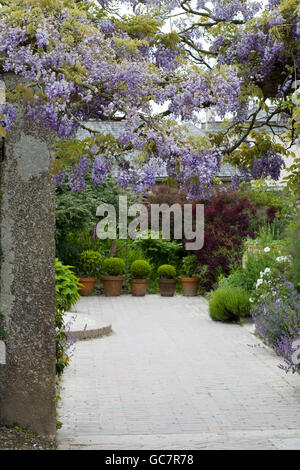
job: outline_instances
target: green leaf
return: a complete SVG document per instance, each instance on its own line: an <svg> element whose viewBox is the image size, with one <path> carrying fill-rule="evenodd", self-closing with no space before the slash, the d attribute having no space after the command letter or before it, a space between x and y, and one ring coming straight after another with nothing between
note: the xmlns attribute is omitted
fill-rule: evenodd
<svg viewBox="0 0 300 470"><path fill-rule="evenodd" d="M6 133L0 124L0 137L6 138L4 137L6 137ZM1 120L1 115L0 118Z"/></svg>

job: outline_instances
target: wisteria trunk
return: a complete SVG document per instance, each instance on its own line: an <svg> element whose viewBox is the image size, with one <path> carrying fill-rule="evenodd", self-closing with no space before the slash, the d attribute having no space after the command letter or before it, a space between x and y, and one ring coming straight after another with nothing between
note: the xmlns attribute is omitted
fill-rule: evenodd
<svg viewBox="0 0 300 470"><path fill-rule="evenodd" d="M24 425L41 434L50 438L55 438L56 422L55 359L56 355L55 318L55 244L54 240L55 218L55 193L52 177L49 172L49 165L53 156L55 139L54 134L45 129L40 123L27 121L23 103L16 105L17 122L7 134L2 151L1 174L1 247L2 251L1 275L0 310L4 316L7 333L6 348L7 352L6 365L0 365L0 421L5 424L15 424ZM15 75L5 74L4 79L7 91L14 89L20 81Z"/></svg>

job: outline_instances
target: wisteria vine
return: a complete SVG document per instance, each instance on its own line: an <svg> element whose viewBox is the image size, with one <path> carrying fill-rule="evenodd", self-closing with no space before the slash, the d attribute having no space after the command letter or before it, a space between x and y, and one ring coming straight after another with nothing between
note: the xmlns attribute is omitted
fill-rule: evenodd
<svg viewBox="0 0 300 470"><path fill-rule="evenodd" d="M199 0L195 7L188 1L173 0L141 2L132 0L122 2L133 8L131 15L116 15L109 1L19 0L8 1L2 0L0 4L0 70L2 74L12 72L23 78L18 88L7 93L7 103L0 105L0 126L4 133L16 122L15 107L20 99L26 102L28 117L33 120L40 119L45 126L54 129L66 148L54 163L55 182L61 184L67 174L71 189L77 191L85 188L85 178L89 173L96 186L113 171L121 187L130 186L137 191L146 190L154 184L157 176L168 174L191 197L195 197L212 184L219 169L223 156L227 158L251 135L251 130L259 127L253 117L260 111L264 111L266 124L272 123L266 101L271 98L273 115L285 115L293 129L289 136L292 141L296 139L299 131L293 114L297 108L291 99L294 75L299 73L300 64L299 41L299 9L286 6L287 0L269 2L268 9L262 11L261 2L254 1L220 0L213 3ZM244 161L234 163L242 167L241 175L256 179L269 176L277 180L284 163L278 151L269 146L265 153ZM74 139L79 128L89 129L89 120L125 120L125 131L117 138L103 135L100 131L91 130L82 150L82 142L75 157L68 158L69 142ZM192 138L183 124L190 121L199 123L207 109L224 120L224 127L212 136ZM184 15L175 15L170 32L164 32L163 25L178 7ZM158 106L162 106L163 112L155 112ZM276 83L270 92L270 82Z"/></svg>

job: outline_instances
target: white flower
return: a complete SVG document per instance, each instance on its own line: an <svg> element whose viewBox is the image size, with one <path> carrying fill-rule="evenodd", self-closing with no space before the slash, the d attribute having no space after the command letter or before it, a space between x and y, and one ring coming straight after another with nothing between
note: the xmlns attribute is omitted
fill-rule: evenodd
<svg viewBox="0 0 300 470"><path fill-rule="evenodd" d="M300 89L296 89L292 96L292 100L295 105L299 105L300 103Z"/></svg>
<svg viewBox="0 0 300 470"><path fill-rule="evenodd" d="M270 271L270 268L266 268L264 272L264 274L269 273L270 273L271 269Z"/></svg>
<svg viewBox="0 0 300 470"><path fill-rule="evenodd" d="M260 272L260 278L263 278L264 274L264 272Z"/></svg>
<svg viewBox="0 0 300 470"><path fill-rule="evenodd" d="M256 288L257 288L264 282L263 279L258 279L256 284Z"/></svg>
<svg viewBox="0 0 300 470"><path fill-rule="evenodd" d="M280 256L276 258L276 261L279 262L289 262L290 264L291 260L291 256Z"/></svg>
<svg viewBox="0 0 300 470"><path fill-rule="evenodd" d="M249 298L249 301L252 303L255 301L251 298Z"/></svg>
<svg viewBox="0 0 300 470"><path fill-rule="evenodd" d="M266 253L270 252L270 247L265 247L264 250L265 254Z"/></svg>

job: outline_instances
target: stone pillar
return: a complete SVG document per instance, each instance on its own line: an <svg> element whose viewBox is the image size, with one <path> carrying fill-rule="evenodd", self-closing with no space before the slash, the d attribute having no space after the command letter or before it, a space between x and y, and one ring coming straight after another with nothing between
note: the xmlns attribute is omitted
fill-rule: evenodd
<svg viewBox="0 0 300 470"><path fill-rule="evenodd" d="M56 347L55 330L55 247L54 235L55 223L55 193L52 177L49 173L49 164L53 156L54 144L54 134L38 122L32 123L26 118L24 105L17 105L17 124L10 129L5 140L1 173L0 223L2 256L1 267L0 311L5 316L5 326L8 336L6 342L6 365L0 365L0 420L5 424L17 424L26 426L39 433L50 438L54 438L56 425L55 378L55 351ZM20 79L8 73L4 78L7 90L13 90Z"/></svg>

